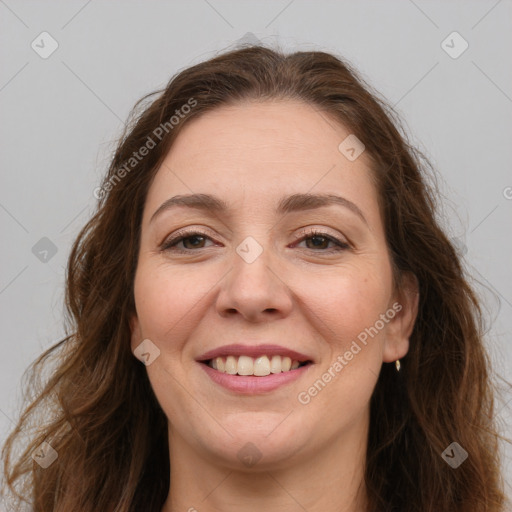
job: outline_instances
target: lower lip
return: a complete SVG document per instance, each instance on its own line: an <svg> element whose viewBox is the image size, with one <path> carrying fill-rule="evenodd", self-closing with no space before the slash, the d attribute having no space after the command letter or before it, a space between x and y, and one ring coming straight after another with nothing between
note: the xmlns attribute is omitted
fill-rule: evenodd
<svg viewBox="0 0 512 512"><path fill-rule="evenodd" d="M212 380L226 389L242 394L256 394L269 392L296 380L306 373L312 364L308 364L297 369L261 377L253 376L242 376L229 374L218 371L203 363L199 363L200 365Z"/></svg>

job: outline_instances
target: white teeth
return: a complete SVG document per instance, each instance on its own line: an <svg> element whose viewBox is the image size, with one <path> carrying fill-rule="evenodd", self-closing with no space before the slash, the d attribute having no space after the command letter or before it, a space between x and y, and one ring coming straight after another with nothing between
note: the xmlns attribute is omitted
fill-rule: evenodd
<svg viewBox="0 0 512 512"><path fill-rule="evenodd" d="M225 365L224 361L221 357L217 357L216 359L215 357L215 364L214 368L222 372L226 371L225 370Z"/></svg>
<svg viewBox="0 0 512 512"><path fill-rule="evenodd" d="M225 372L233 375L237 373L237 366L238 368L237 360L232 356L228 356L226 360L225 367Z"/></svg>
<svg viewBox="0 0 512 512"><path fill-rule="evenodd" d="M270 362L267 356L261 356L254 361L254 369L253 374L256 376L265 376L270 374Z"/></svg>
<svg viewBox="0 0 512 512"><path fill-rule="evenodd" d="M233 375L237 374L244 376L265 376L297 369L300 365L299 360L293 360L289 357L282 357L276 354L270 358L265 355L255 358L243 355L238 357L230 355L226 357L216 357L209 362L209 366L223 373L227 373Z"/></svg>
<svg viewBox="0 0 512 512"><path fill-rule="evenodd" d="M238 369L237 373L240 375L253 375L254 364L252 358L247 356L240 356L238 360Z"/></svg>
<svg viewBox="0 0 512 512"><path fill-rule="evenodd" d="M271 360L270 363L270 369L271 373L281 373L281 357L277 355L273 355Z"/></svg>

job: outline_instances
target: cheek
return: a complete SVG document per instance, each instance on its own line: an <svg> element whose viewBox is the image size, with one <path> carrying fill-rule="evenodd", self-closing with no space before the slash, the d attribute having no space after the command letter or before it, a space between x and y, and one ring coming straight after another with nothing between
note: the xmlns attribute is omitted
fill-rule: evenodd
<svg viewBox="0 0 512 512"><path fill-rule="evenodd" d="M149 266L137 272L134 285L135 300L137 309L137 313L143 337L150 339L166 350L177 348L176 344L169 343L170 339L178 341L191 329L200 322L201 299L205 300L205 295L212 286L198 275L196 270L193 280L183 272L178 273L161 266L153 268Z"/></svg>
<svg viewBox="0 0 512 512"><path fill-rule="evenodd" d="M309 292L303 297L306 303L314 314L315 330L319 333L328 349L323 355L318 373L308 379L297 398L301 406L306 405L319 414L329 410L333 421L333 429L337 428L339 418L343 418L343 424L349 425L360 420L375 387L382 363L382 340L385 335L385 328L375 330L375 325L387 311L389 291L378 274L362 273L355 270L328 281L318 281L316 287L308 287Z"/></svg>
<svg viewBox="0 0 512 512"><path fill-rule="evenodd" d="M294 288L304 306L304 314L308 315L308 310L312 313L310 321L316 325L318 330L335 350L342 349L367 328L375 324L381 314L385 313L388 304L390 288L388 282L381 277L386 275L382 269L374 270L367 268L345 267L315 276L309 275L296 278Z"/></svg>
<svg viewBox="0 0 512 512"><path fill-rule="evenodd" d="M375 386L382 362L382 339L385 335L385 328L375 330L375 325L381 326L381 316L387 312L390 289L390 276L383 265L372 268L366 268L346 267L337 272L337 276L329 280L317 279L315 287L308 285L307 303L314 310L317 329L328 343L330 349L326 358L322 360L320 374L311 380L298 398L301 404L311 402L313 408L319 411L331 410L333 417L343 417L347 423L355 422L367 405Z"/></svg>

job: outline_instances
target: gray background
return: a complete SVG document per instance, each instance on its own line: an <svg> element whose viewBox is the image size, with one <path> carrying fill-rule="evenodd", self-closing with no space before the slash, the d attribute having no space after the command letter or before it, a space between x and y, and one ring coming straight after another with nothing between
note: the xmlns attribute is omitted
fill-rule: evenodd
<svg viewBox="0 0 512 512"><path fill-rule="evenodd" d="M286 49L331 51L348 59L373 86L397 108L414 143L425 152L441 175L446 229L456 241L475 286L488 305L488 344L496 373L512 378L512 269L512 171L512 4L510 0L493 1L310 1L243 2L212 0L181 2L30 1L0 0L0 111L1 163L0 216L2 235L0 278L0 297L2 336L0 371L0 443L12 427L20 405L22 373L37 355L63 336L63 284L66 261L72 241L95 207L93 191L107 167L114 143L134 102L146 93L164 86L175 72L207 58L241 39L257 38L266 43L278 42ZM498 397L497 409L504 433L511 436L512 394ZM470 46L454 59L441 44L455 30ZM38 37L45 30L58 42L58 49L45 60L31 48L32 41L47 50L51 43ZM504 463L508 494L512 494L512 450L508 446ZM445 42L454 53L463 48L456 35Z"/></svg>

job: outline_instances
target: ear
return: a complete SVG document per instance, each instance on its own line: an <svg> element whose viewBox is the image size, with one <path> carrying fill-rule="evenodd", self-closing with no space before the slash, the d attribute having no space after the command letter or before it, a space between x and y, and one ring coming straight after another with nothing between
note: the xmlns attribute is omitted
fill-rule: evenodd
<svg viewBox="0 0 512 512"><path fill-rule="evenodd" d="M417 316L419 299L419 285L417 277L411 272L405 272L402 276L402 282L400 288L394 297L394 300L390 306L390 311L396 311L395 315L390 321L387 326L386 335L384 344L383 357L383 362L392 362L405 356L409 349L409 338L412 333Z"/></svg>
<svg viewBox="0 0 512 512"><path fill-rule="evenodd" d="M132 354L134 351L141 342L143 340L140 325L137 314L134 312L130 319L131 343L131 348Z"/></svg>

